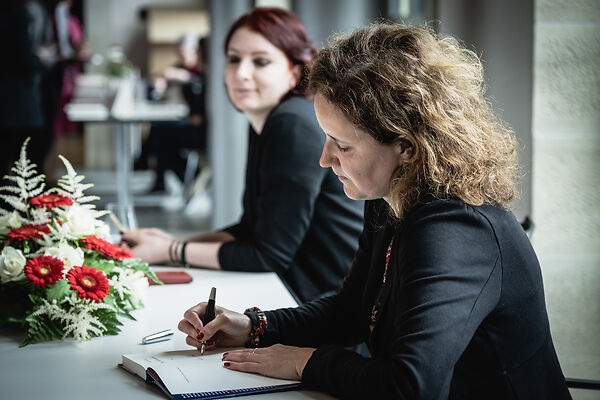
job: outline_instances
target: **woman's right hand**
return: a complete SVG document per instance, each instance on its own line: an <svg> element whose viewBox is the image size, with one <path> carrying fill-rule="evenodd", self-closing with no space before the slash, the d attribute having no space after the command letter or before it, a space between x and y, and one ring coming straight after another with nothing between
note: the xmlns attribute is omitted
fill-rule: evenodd
<svg viewBox="0 0 600 400"><path fill-rule="evenodd" d="M186 339L186 343L199 349L203 341L207 341L208 348L217 347L239 347L244 345L249 339L249 335L251 328L251 321L248 316L219 307L215 308L215 319L209 323L205 325L202 320L206 309L207 303L203 302L187 310L184 314L184 318L178 325L179 330L188 335Z"/></svg>

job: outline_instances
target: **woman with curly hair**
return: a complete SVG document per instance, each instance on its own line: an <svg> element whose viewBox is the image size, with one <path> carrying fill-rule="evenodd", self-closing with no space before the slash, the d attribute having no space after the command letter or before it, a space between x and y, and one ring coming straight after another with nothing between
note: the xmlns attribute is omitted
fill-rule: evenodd
<svg viewBox="0 0 600 400"><path fill-rule="evenodd" d="M223 356L225 368L301 380L304 386L344 398L445 399L561 399L570 398L551 339L539 263L524 231L508 208L515 195L517 175L516 142L512 132L495 117L484 97L483 68L476 55L451 38L439 37L427 29L377 23L336 39L316 57L308 86L315 95L315 110L326 137L320 163L338 175L349 198L365 200L365 224L351 270L338 294L294 308L264 312L250 309L243 315L220 309L216 320L203 326L204 302L188 310L179 326L190 345L198 346L197 335L216 340L216 345L251 345L259 349L232 351ZM366 342L373 356L367 358L343 347Z"/></svg>

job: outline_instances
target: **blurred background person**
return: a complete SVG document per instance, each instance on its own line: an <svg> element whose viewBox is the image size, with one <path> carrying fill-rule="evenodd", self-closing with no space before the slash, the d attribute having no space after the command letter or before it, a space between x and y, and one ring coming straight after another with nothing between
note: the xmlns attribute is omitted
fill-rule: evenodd
<svg viewBox="0 0 600 400"><path fill-rule="evenodd" d="M348 270L362 225L363 203L346 198L341 182L332 171L319 167L319 156L325 137L317 123L312 102L306 96L305 90L312 60L317 51L308 38L304 27L298 18L290 12L275 8L257 8L235 21L225 39L226 64L225 82L230 100L237 109L245 114L250 124L243 214L239 222L219 231L187 239L178 239L158 229L141 229L123 234L124 241L135 244L130 248L134 255L152 263L174 262L212 269L261 272L266 271L275 272L302 303L336 291Z"/></svg>
<svg viewBox="0 0 600 400"><path fill-rule="evenodd" d="M199 38L193 34L185 34L178 41L176 49L178 63L164 70L159 76L155 77L148 91L149 100L164 101L169 86L176 85L181 87L181 94L189 109L188 117L183 121L153 123L139 159L136 163L136 168L141 169L147 166L151 167L155 173L155 180L150 193L161 193L165 191L165 171L172 170L180 180L184 182L184 175L186 168L186 151L197 151L204 154L206 150L206 122L205 103L206 81L205 73L207 37Z"/></svg>
<svg viewBox="0 0 600 400"><path fill-rule="evenodd" d="M30 10L28 1L20 0L8 0L0 3L0 31L2 58L0 65L0 132L2 139L2 144L0 148L0 178L8 173L13 163L19 156L19 151L23 142L27 137L31 137L29 158L38 165L38 171L43 163L44 153L40 144L43 143L43 128L45 123L41 85L44 67L37 54L38 46L35 35L36 27L44 24L44 14L33 14Z"/></svg>
<svg viewBox="0 0 600 400"><path fill-rule="evenodd" d="M47 122L46 142L50 144L44 167L47 179L51 182L56 180L56 170L59 165L58 152L58 138L66 138L81 136L81 124L68 119L64 109L74 96L77 80L83 70L83 64L90 58L91 54L85 40L83 27L79 18L71 13L71 8L74 3L70 0L49 0L49 13L51 20L53 44L55 55L55 61L45 76L43 87L44 94L44 105Z"/></svg>

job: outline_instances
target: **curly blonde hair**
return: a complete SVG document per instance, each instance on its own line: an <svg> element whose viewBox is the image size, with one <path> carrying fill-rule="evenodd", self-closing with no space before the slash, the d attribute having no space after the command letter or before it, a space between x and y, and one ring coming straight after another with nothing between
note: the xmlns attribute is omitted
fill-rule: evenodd
<svg viewBox="0 0 600 400"><path fill-rule="evenodd" d="M314 94L320 94L331 103L339 108L348 120L383 144L390 144L404 139L413 145L413 157L397 170L392 180L389 202L395 216L399 218L426 193L442 199L458 198L470 205L480 205L486 202L506 208L515 197L518 172L516 142L513 132L496 118L484 96L483 67L476 54L460 45L456 39L438 36L429 29L386 23L376 23L358 29L351 34L338 36L330 40L330 46L320 51L314 62L309 83L309 90Z"/></svg>

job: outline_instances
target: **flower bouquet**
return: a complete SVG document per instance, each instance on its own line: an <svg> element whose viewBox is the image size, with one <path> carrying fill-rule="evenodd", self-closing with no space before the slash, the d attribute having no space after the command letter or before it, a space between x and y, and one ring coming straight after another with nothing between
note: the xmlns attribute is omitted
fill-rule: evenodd
<svg viewBox="0 0 600 400"><path fill-rule="evenodd" d="M82 341L106 334L117 334L122 324L117 317L122 316L134 319L129 311L143 306L141 299L148 285L147 276L160 284L148 265L121 248L105 240L109 233L108 226L99 218L109 212L96 210L94 205L89 203L100 198L93 196L84 196L83 191L94 185L82 183L83 176L77 175L70 163L63 157L59 156L65 165L67 172L57 183L57 187L45 191L44 175L38 174L26 155L27 139L23 145L20 156L11 170L13 174L3 178L11 183L0 188L0 325L19 324L27 330L21 347L34 343L69 337Z"/></svg>

